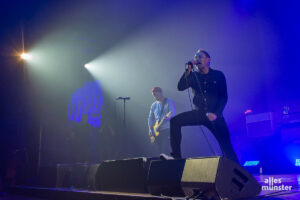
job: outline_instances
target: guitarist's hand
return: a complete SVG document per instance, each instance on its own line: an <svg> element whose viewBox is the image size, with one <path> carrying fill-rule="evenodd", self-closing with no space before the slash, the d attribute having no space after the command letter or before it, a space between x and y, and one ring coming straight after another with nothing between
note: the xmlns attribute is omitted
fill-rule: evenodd
<svg viewBox="0 0 300 200"><path fill-rule="evenodd" d="M153 143L154 143L155 139L155 137L154 136L150 136L150 142Z"/></svg>
<svg viewBox="0 0 300 200"><path fill-rule="evenodd" d="M155 137L153 133L149 130L150 142L153 143L154 143L155 139Z"/></svg>
<svg viewBox="0 0 300 200"><path fill-rule="evenodd" d="M154 135L150 129L149 131L149 135L150 137L153 136L154 136Z"/></svg>
<svg viewBox="0 0 300 200"><path fill-rule="evenodd" d="M159 126L156 126L154 131L157 132L161 131L160 130L161 125L171 116L171 112L170 112L166 114L162 119L158 125Z"/></svg>

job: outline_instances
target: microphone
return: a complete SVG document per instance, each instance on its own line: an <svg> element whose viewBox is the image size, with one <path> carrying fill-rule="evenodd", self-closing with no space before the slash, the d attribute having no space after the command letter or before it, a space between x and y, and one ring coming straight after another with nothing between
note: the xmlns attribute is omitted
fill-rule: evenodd
<svg viewBox="0 0 300 200"><path fill-rule="evenodd" d="M185 71L188 71L189 66L191 66L191 71L195 70L194 69L194 65L193 61L188 61L185 65Z"/></svg>
<svg viewBox="0 0 300 200"><path fill-rule="evenodd" d="M117 100L130 100L130 97L119 97L117 98L115 99Z"/></svg>

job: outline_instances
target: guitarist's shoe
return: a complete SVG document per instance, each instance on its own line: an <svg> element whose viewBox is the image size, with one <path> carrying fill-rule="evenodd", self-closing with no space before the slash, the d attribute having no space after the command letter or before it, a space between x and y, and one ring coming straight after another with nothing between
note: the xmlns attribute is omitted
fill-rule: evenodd
<svg viewBox="0 0 300 200"><path fill-rule="evenodd" d="M160 159L163 160L174 160L174 157L166 155L167 154L162 153L161 155L160 153Z"/></svg>

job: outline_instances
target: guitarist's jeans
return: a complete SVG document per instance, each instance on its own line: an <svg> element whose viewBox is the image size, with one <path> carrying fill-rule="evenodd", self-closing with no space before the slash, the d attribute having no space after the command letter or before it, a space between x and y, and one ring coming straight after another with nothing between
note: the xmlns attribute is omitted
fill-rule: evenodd
<svg viewBox="0 0 300 200"><path fill-rule="evenodd" d="M170 122L170 136L172 152L171 155L175 158L181 158L181 141L182 137L181 132L181 127L186 126L204 125L206 127L211 131L217 140L219 144L224 156L238 163L238 159L233 149L230 139L230 137L227 125L223 117L219 117L214 121L209 121L206 115L200 111L194 110L192 111L184 112L173 117Z"/></svg>
<svg viewBox="0 0 300 200"><path fill-rule="evenodd" d="M166 130L161 130L159 131L159 135L155 138L155 142L158 147L159 153L164 153L168 154L170 151L170 129L164 129Z"/></svg>

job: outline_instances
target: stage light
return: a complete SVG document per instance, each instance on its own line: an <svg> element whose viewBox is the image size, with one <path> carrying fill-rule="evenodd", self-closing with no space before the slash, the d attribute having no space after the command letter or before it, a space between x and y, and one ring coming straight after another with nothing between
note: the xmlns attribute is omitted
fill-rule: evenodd
<svg viewBox="0 0 300 200"><path fill-rule="evenodd" d="M85 64L84 67L88 69L92 66L89 64Z"/></svg>
<svg viewBox="0 0 300 200"><path fill-rule="evenodd" d="M25 60L31 60L32 59L32 55L31 55L27 53L22 53L21 56L22 59Z"/></svg>
<svg viewBox="0 0 300 200"><path fill-rule="evenodd" d="M263 173L263 169L260 161L256 160L257 161L253 160L255 161L246 161L243 165L250 173L255 174L261 174Z"/></svg>
<svg viewBox="0 0 300 200"><path fill-rule="evenodd" d="M300 159L296 159L295 164L295 166L300 167Z"/></svg>
<svg viewBox="0 0 300 200"><path fill-rule="evenodd" d="M251 109L247 109L244 113L246 115L252 113L252 110Z"/></svg>
<svg viewBox="0 0 300 200"><path fill-rule="evenodd" d="M244 164L244 166L257 166L258 165L260 161L246 161Z"/></svg>

